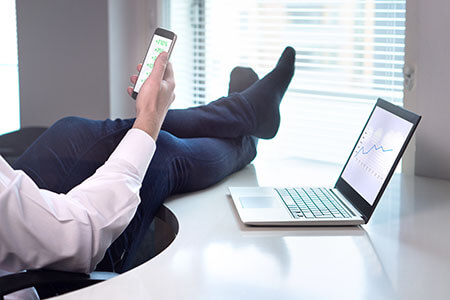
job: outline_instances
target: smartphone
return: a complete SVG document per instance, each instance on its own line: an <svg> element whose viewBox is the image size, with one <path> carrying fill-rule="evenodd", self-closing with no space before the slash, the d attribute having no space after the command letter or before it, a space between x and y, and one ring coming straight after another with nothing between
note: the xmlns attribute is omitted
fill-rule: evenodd
<svg viewBox="0 0 450 300"><path fill-rule="evenodd" d="M154 33L151 41L140 72L139 72L137 80L133 90L132 97L136 99L140 89L142 85L148 77L153 69L154 63L159 54L163 52L168 52L169 58L175 43L177 35L172 32L162 28L157 28Z"/></svg>

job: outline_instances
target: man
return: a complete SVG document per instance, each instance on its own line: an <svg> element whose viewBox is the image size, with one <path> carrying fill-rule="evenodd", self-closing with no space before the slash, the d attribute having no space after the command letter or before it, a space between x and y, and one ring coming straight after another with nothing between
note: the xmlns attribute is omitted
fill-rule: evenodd
<svg viewBox="0 0 450 300"><path fill-rule="evenodd" d="M257 138L272 138L277 132L280 120L279 105L294 73L295 51L288 46L283 53L273 71L240 93L232 93L207 105L183 110L167 110L174 99L174 82L171 64L167 62L167 54L160 55L150 76L141 89L136 102L137 116L135 120L95 121L72 117L60 120L45 132L15 163L16 172L0 158L0 268L11 272L42 267L77 272L90 272L95 269L123 272L131 267L139 244L158 208L167 197L174 194L202 189L215 183L251 162L256 155ZM136 76L131 76L132 83L136 82Z"/></svg>

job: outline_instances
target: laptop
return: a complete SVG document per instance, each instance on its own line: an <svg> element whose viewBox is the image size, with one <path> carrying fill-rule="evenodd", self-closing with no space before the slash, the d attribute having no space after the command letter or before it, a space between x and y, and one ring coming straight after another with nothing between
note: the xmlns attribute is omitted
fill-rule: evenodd
<svg viewBox="0 0 450 300"><path fill-rule="evenodd" d="M318 226L353 225L364 224L368 222L391 178L407 146L417 127L421 117L407 110L382 99L378 99L334 187L320 187L316 188L306 187L228 187L234 204L243 223L248 225L265 226Z"/></svg>

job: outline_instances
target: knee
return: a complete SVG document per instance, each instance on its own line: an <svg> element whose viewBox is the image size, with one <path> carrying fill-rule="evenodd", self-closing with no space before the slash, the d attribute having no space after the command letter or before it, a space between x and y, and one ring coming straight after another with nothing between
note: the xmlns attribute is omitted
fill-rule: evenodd
<svg viewBox="0 0 450 300"><path fill-rule="evenodd" d="M68 116L70 117L65 117L59 120L52 125L47 132L48 137L54 140L58 140L62 143L65 141L75 142L87 140L91 139L96 131L96 127L95 121L79 117L73 116Z"/></svg>
<svg viewBox="0 0 450 300"><path fill-rule="evenodd" d="M83 118L75 116L66 116L68 117L64 117L55 122L52 127L57 126L55 127L62 126L72 126L82 122Z"/></svg>
<svg viewBox="0 0 450 300"><path fill-rule="evenodd" d="M49 130L54 131L59 131L67 133L73 130L84 126L85 123L89 121L89 120L79 117L73 116L69 116L60 119L53 124L49 129Z"/></svg>
<svg viewBox="0 0 450 300"><path fill-rule="evenodd" d="M173 158L179 155L178 153L182 142L180 139L178 139L171 134L167 132L162 130L159 134L156 143L156 150L155 155L152 161L152 164L168 167Z"/></svg>
<svg viewBox="0 0 450 300"><path fill-rule="evenodd" d="M158 149L169 154L173 156L175 156L179 155L179 152L184 152L186 151L186 144L183 139L178 138L173 135L167 131L161 130L159 134L156 143L157 147L157 151ZM182 150L180 151L180 149L184 149Z"/></svg>

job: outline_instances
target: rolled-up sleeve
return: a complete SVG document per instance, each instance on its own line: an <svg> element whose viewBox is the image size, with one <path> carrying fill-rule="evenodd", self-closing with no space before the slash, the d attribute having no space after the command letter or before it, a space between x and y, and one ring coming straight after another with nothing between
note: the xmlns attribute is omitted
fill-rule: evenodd
<svg viewBox="0 0 450 300"><path fill-rule="evenodd" d="M156 149L155 141L146 133L138 129L131 129L126 135L107 161L90 177L66 194L57 194L50 191L39 189L36 185L24 172L13 170L0 156L0 268L9 271L38 268L48 268L79 272L91 272L103 257L108 247L122 233L133 217L140 202L139 191L146 171Z"/></svg>

